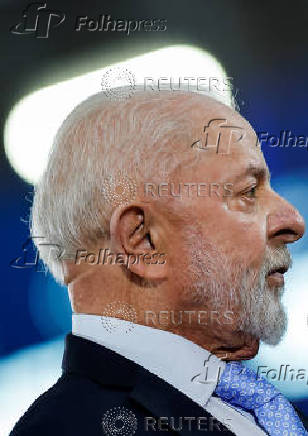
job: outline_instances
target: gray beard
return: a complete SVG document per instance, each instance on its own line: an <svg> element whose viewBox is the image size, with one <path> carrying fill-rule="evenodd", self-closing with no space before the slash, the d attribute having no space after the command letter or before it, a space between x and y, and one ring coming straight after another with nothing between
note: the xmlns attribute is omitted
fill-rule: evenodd
<svg viewBox="0 0 308 436"><path fill-rule="evenodd" d="M188 268L186 279L182 281L183 285L183 295L186 301L196 305L205 305L212 310L218 311L227 310L233 311L234 307L240 308L239 318L237 327L238 331L249 334L267 344L276 345L280 342L287 328L287 316L281 300L284 287L269 287L266 280L266 276L273 267L282 263L291 264L289 252L285 247L274 250L266 249L263 265L258 272L251 270L244 269L242 265L232 265L229 259L193 231L189 230L186 235L185 240L190 262Z"/></svg>
<svg viewBox="0 0 308 436"><path fill-rule="evenodd" d="M263 268L255 285L249 286L250 281L244 277L242 286L239 288L240 303L243 310L241 317L240 330L253 336L270 345L277 345L281 340L287 328L287 316L281 300L284 291L284 287L279 287L273 288L269 287L265 279L266 275Z"/></svg>

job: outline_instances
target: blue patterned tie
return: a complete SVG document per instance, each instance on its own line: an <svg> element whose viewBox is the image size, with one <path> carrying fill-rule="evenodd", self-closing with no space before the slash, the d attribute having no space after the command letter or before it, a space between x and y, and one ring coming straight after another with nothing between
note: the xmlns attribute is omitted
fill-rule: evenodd
<svg viewBox="0 0 308 436"><path fill-rule="evenodd" d="M262 378L257 378L257 374L252 370L245 367L239 362L230 362L227 365L216 388L215 393L225 401L235 406L238 406L253 413L256 418L259 425L271 436L307 436L308 434L292 406L286 398L271 384Z"/></svg>

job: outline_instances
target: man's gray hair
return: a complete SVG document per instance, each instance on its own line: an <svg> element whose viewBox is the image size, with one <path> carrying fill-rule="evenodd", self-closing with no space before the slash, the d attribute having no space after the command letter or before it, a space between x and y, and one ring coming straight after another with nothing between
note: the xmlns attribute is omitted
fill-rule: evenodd
<svg viewBox="0 0 308 436"><path fill-rule="evenodd" d="M137 89L133 97L122 101L110 100L103 92L93 95L76 107L65 120L56 134L50 154L46 170L36 187L31 214L31 233L42 260L59 282L63 282L62 259L74 259L77 249L85 248L101 239L108 239L111 214L116 206L134 198L138 184L146 180L153 181L163 177L167 178L183 159L185 153L198 133L193 122L194 114L204 102L205 97L195 92L173 91L164 91L156 92ZM178 145L176 152L167 147L169 143ZM230 101L224 100L230 106L234 106ZM210 95L218 100L217 95ZM173 104L178 98L178 105Z"/></svg>

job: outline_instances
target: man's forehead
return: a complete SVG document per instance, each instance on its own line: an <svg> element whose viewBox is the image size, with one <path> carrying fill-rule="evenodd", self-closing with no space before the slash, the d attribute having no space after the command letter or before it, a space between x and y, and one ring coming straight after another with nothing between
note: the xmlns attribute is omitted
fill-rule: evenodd
<svg viewBox="0 0 308 436"><path fill-rule="evenodd" d="M195 100L195 107L193 111L187 114L187 118L191 120L189 124L192 130L188 129L187 134L189 137L187 144L187 138L183 139L185 143L180 145L181 151L184 151L182 146L186 147L205 150L208 153L229 153L232 146L255 146L259 143L257 136L249 122L232 108L210 98L203 98ZM172 151L178 152L179 143L169 143L169 145Z"/></svg>
<svg viewBox="0 0 308 436"><path fill-rule="evenodd" d="M252 128L248 121L244 118L241 114L231 107L211 98L203 98L197 102L198 106L198 111L195 112L198 120L196 120L199 124L201 120L201 125L208 125L212 121L217 120L221 120L227 123L235 125L242 128L246 130L252 130Z"/></svg>
<svg viewBox="0 0 308 436"><path fill-rule="evenodd" d="M213 150L194 150L195 158L190 161L198 164L196 166L191 164L190 169L191 175L199 179L201 177L215 181L229 180L235 183L242 178L248 177L250 176L258 179L269 180L270 178L270 174L260 146L253 144L249 140L231 147L228 153L220 153ZM181 171L186 172L184 168L188 169L184 164Z"/></svg>

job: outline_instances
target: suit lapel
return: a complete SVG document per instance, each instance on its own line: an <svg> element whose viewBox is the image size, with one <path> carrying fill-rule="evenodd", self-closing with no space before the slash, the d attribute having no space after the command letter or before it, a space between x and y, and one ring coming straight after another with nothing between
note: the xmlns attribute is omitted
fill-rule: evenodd
<svg viewBox="0 0 308 436"><path fill-rule="evenodd" d="M225 427L204 409L181 392L166 382L155 375L146 371L140 377L130 395L130 397L152 413L147 416L147 422L150 429L152 423L157 431L161 425L162 431L168 425L172 429L183 436L200 436L200 433L207 432L214 436L223 435L228 436L235 435Z"/></svg>
<svg viewBox="0 0 308 436"><path fill-rule="evenodd" d="M134 362L92 341L70 334L66 338L66 343L62 366L64 372L79 374L96 381L105 386L115 386L127 390L130 400L136 402L149 412L148 416L149 431L151 430L150 424L155 422L156 431L164 431L169 423L169 428L174 429L183 436L200 436L200 433L208 432L213 436L235 436L232 432L227 429L203 408L172 386L160 378Z"/></svg>
<svg viewBox="0 0 308 436"><path fill-rule="evenodd" d="M291 401L291 403L297 414L299 418L302 422L306 430L308 431L308 420L307 416L303 414L299 408L293 403Z"/></svg>

